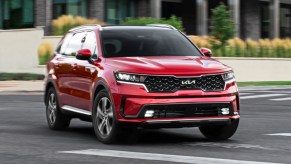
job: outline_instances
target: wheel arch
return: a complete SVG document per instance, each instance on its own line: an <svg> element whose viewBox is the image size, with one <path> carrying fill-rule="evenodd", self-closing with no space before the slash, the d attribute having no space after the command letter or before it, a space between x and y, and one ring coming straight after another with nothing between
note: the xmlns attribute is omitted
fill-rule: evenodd
<svg viewBox="0 0 291 164"><path fill-rule="evenodd" d="M91 101L92 107L92 115L94 111L93 107L94 109L94 102L97 95L101 90L105 89L108 93L110 97L113 104L114 104L114 101L112 95L110 91L110 87L109 86L105 81L101 80L97 82L95 86L95 88L93 94L92 103Z"/></svg>
<svg viewBox="0 0 291 164"><path fill-rule="evenodd" d="M99 81L99 83L98 81L94 90L94 91L93 95L94 93L93 98L92 101L93 99L93 103L98 93L103 89L105 89L110 95L111 96L109 87L105 82L101 81Z"/></svg>

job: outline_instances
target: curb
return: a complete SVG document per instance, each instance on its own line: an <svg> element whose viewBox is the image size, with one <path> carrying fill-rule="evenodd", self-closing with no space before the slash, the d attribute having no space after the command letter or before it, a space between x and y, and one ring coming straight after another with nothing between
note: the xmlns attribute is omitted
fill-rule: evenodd
<svg viewBox="0 0 291 164"><path fill-rule="evenodd" d="M39 91L0 91L0 95L44 95L44 91L43 91L37 90Z"/></svg>

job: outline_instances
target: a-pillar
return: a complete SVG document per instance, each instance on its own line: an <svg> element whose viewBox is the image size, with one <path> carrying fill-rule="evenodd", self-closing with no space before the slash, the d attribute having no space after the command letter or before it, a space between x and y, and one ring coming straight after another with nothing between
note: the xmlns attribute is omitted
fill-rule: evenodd
<svg viewBox="0 0 291 164"><path fill-rule="evenodd" d="M207 35L208 31L208 22L207 24L208 20L208 0L196 0L196 2L197 10L196 8L197 14L196 12L197 20L197 35Z"/></svg>
<svg viewBox="0 0 291 164"><path fill-rule="evenodd" d="M270 0L270 38L276 38L280 37L280 17L279 13L280 9L280 0Z"/></svg>
<svg viewBox="0 0 291 164"><path fill-rule="evenodd" d="M231 12L231 16L233 21L235 25L235 35L236 37L240 37L240 0L228 0L228 2Z"/></svg>

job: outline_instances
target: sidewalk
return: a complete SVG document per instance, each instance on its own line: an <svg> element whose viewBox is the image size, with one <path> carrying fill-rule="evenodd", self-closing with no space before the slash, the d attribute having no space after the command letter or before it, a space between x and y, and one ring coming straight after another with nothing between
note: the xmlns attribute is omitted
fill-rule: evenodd
<svg viewBox="0 0 291 164"><path fill-rule="evenodd" d="M44 88L44 81L0 81L0 94L28 94L26 93L33 94L43 94Z"/></svg>

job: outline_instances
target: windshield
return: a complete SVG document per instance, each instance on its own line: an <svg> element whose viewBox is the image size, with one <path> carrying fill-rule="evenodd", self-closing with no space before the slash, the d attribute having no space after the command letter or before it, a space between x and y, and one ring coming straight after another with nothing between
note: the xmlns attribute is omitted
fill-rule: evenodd
<svg viewBox="0 0 291 164"><path fill-rule="evenodd" d="M107 30L101 31L101 35L104 53L104 57L127 57L150 56L201 56L201 54L197 48L184 36L180 32L175 30L159 29L115 29L113 30Z"/></svg>

